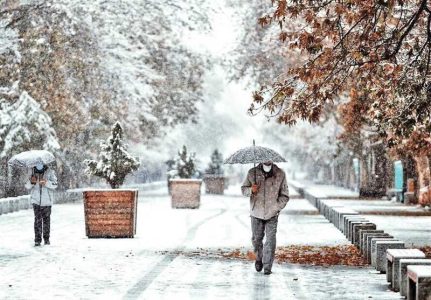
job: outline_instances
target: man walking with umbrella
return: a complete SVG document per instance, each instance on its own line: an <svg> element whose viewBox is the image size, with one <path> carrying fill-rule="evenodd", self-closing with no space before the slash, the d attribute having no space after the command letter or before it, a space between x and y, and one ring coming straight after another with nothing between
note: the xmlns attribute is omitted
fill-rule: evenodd
<svg viewBox="0 0 431 300"><path fill-rule="evenodd" d="M248 174L242 186L242 195L250 197L250 209L252 232L252 241L256 257L255 268L259 273L263 267L265 276L271 274L271 272L276 246L276 236L279 213L286 205L289 200L289 195L285 172L276 165L270 159L249 170ZM263 240L266 234L266 240L263 245Z"/></svg>
<svg viewBox="0 0 431 300"><path fill-rule="evenodd" d="M242 194L250 198L250 211L252 230L252 241L256 258L255 266L258 273L264 269L265 276L271 274L276 245L276 233L279 213L286 205L289 200L289 196L286 176L283 170L273 163L276 162L287 162L282 156L272 149L255 145L253 140L253 146L240 149L225 160L224 164L245 164L254 163L254 168L250 169L242 186ZM264 245L263 241L266 234L266 240Z"/></svg>

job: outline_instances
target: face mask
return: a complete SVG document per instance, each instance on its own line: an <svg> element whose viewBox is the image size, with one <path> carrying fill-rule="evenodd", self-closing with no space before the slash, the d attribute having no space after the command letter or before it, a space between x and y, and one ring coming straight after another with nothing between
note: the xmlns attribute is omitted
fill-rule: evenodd
<svg viewBox="0 0 431 300"><path fill-rule="evenodd" d="M267 172L271 171L272 167L272 165L265 165L264 163L263 168L263 169L266 173Z"/></svg>

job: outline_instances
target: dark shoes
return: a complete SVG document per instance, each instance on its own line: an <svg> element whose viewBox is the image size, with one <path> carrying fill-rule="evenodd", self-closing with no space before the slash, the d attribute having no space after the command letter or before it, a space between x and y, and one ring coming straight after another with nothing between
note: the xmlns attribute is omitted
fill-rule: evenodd
<svg viewBox="0 0 431 300"><path fill-rule="evenodd" d="M261 272L263 268L263 264L262 261L257 261L256 259L255 264L255 268L257 272Z"/></svg>
<svg viewBox="0 0 431 300"><path fill-rule="evenodd" d="M41 246L41 242L35 242L35 247L37 247ZM44 243L46 245L50 245L50 241L49 240L45 240Z"/></svg>
<svg viewBox="0 0 431 300"><path fill-rule="evenodd" d="M263 264L262 261L260 261L256 260L255 263L255 268L257 272L261 272L263 268ZM272 273L271 270L265 269L264 271L264 275L270 275Z"/></svg>

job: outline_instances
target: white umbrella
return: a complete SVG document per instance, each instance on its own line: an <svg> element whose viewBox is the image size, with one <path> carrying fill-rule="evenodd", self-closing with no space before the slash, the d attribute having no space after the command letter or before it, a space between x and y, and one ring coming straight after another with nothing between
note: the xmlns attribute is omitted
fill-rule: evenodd
<svg viewBox="0 0 431 300"><path fill-rule="evenodd" d="M255 142L253 140L253 146L240 149L227 158L224 162L224 164L247 164L252 163L254 164L259 163L263 163L267 161L278 162L286 162L286 160L279 154L275 151L269 148L259 146L255 146Z"/></svg>
<svg viewBox="0 0 431 300"><path fill-rule="evenodd" d="M55 162L55 158L53 154L46 150L32 150L26 151L13 156L8 162L9 166L22 167L30 168L34 167L38 164L42 164L47 165L51 163Z"/></svg>
<svg viewBox="0 0 431 300"><path fill-rule="evenodd" d="M286 162L286 160L279 154L275 151L269 148L258 146L255 145L255 141L253 139L253 146L243 148L237 151L227 158L224 162L224 164L248 164L253 163L255 168L257 163L263 163L268 161L277 162ZM255 181L256 183L256 168L255 171Z"/></svg>

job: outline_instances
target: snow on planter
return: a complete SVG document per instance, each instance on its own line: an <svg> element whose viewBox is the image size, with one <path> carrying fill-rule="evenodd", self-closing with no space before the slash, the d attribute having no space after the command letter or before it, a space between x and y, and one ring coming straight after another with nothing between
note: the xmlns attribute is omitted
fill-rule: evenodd
<svg viewBox="0 0 431 300"><path fill-rule="evenodd" d="M122 140L123 132L121 125L117 121L112 128L112 134L105 143L101 145L100 161L88 160L85 161L88 167L87 172L93 175L101 177L105 179L112 189L102 190L88 190L84 191L85 224L87 236L91 238L100 237L134 237L136 230L137 206L138 190L134 189L123 190L118 189L123 183L126 176L133 171L137 170L139 166L139 161L128 153L125 145Z"/></svg>
<svg viewBox="0 0 431 300"><path fill-rule="evenodd" d="M169 179L169 183L172 205L173 208L199 208L200 204L200 200L202 180L198 179L191 179L197 172L195 165L195 153L188 154L187 148L184 144L181 151L179 151L176 160L175 159L176 165L175 173L177 177Z"/></svg>

